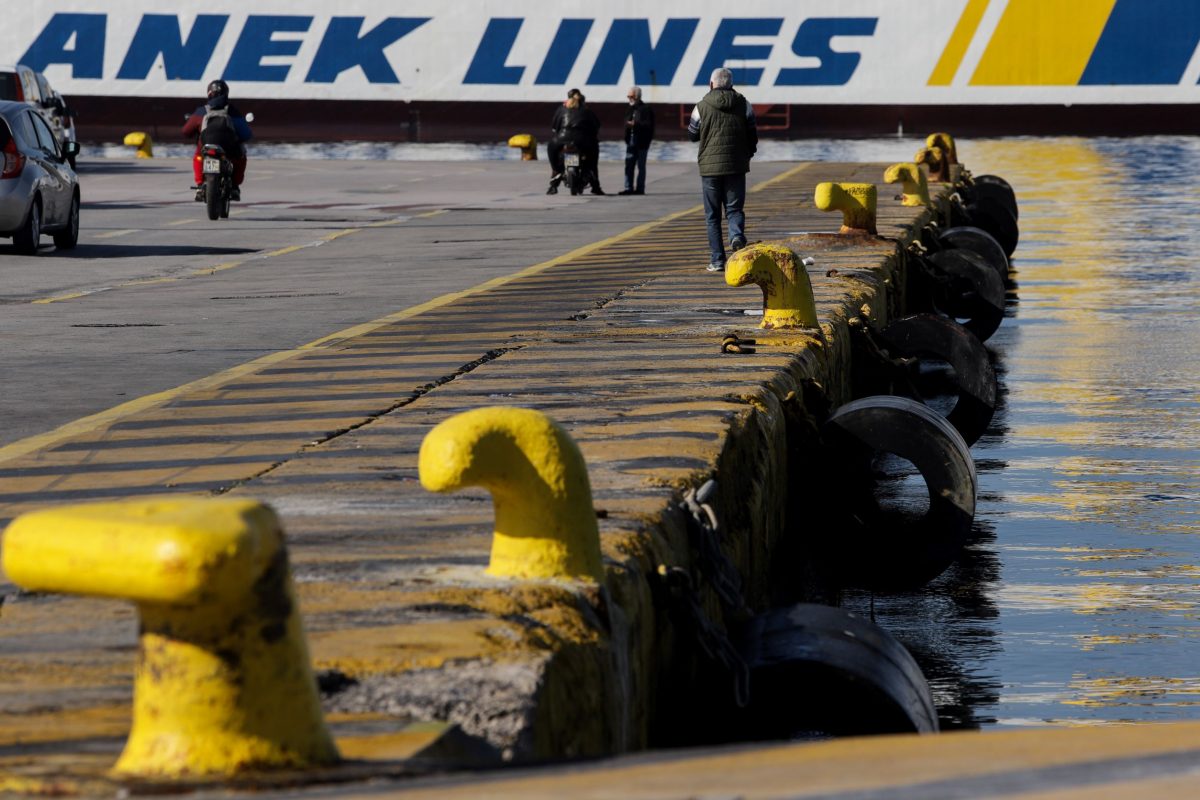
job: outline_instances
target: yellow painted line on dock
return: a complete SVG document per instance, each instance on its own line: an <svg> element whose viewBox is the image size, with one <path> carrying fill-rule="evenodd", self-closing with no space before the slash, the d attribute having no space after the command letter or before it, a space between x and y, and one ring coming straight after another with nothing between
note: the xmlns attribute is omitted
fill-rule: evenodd
<svg viewBox="0 0 1200 800"><path fill-rule="evenodd" d="M701 205L677 211L626 230L621 233L575 249L567 253L507 275L494 278L464 290L448 293L383 317L332 333L292 349L279 351L180 386L138 398L98 413L72 421L54 430L17 441L0 448L0 463L51 447L65 440L93 432L153 407L167 403L187 393L204 391L286 360L306 351L322 348L344 340L356 337L524 278L532 276L614 244L627 240L686 215L701 211ZM800 169L796 167L754 188L756 190L784 179ZM365 229L361 228L346 229L329 234L323 240L331 240ZM259 257L265 258L311 245L280 249ZM388 220L370 224L374 228L397 223L403 220ZM447 212L444 208L418 215L427 218ZM209 270L228 269L245 262L230 262ZM179 279L178 278L146 280L147 283Z"/></svg>

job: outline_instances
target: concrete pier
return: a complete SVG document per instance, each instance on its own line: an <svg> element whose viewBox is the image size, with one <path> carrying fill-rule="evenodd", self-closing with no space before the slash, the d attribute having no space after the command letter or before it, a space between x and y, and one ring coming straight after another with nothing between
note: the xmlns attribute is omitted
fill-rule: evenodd
<svg viewBox="0 0 1200 800"><path fill-rule="evenodd" d="M375 317L313 331L313 321L291 312L248 359L229 352L204 352L169 388L139 369L132 399L112 408L95 399L79 419L28 420L24 436L0 448L0 519L59 504L191 494L259 499L276 508L286 536L303 620L333 732L349 766L283 781L343 780L405 773L408 757L421 753L445 766L616 754L652 746L671 723L661 699L682 694L703 667L694 637L672 622L657 575L673 567L702 574L680 499L685 491L715 477L722 550L736 569L748 608L761 611L771 603L771 570L785 529L796 458L788 439L812 418L811 399L834 407L850 399L851 318L882 324L904 310L904 251L937 210L902 205L883 177L888 164L773 164L747 198L751 240L781 241L817 261L810 269L820 329L758 330L762 296L757 286L734 289L707 272L702 213L682 189L695 179L679 169L664 177L681 190L653 206L653 192L612 216L518 249L505 244L513 225L495 226L492 211L462 212L436 232L455 246L443 249L395 221L396 207L355 208L349 234L322 236L320 246L257 246L206 272L197 264L148 281L136 264L102 293L67 284L31 286L25 300L82 314L96 302L126 314L177 302L189 292L261 302L270 294L311 294L314 307L346 264L454 275L473 252L499 253L504 267L402 308L366 289ZM0 695L0 776L0 791L103 792L114 785L105 776L128 731L137 622L129 603L23 593L4 582L0 627L0 667L8 677ZM498 579L486 573L493 508L484 490L433 496L418 483L417 453L428 430L457 412L492 405L536 407L567 428L586 459L601 536L603 582ZM813 187L828 180L879 184L878 237L833 237L843 220L813 207ZM721 627L720 598L702 585L695 599ZM723 338L754 338L754 352L721 352ZM429 202L405 211L406 218L443 211ZM248 212L269 221L271 209L249 205ZM206 235L236 235L205 221ZM550 199L530 195L527 204L540 209Z"/></svg>

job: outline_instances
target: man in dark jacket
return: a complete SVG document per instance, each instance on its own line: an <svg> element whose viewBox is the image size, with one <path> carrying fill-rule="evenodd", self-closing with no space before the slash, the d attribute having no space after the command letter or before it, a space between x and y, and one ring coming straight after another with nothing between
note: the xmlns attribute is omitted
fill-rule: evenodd
<svg viewBox="0 0 1200 800"><path fill-rule="evenodd" d="M753 108L743 96L732 89L732 73L727 68L718 68L710 75L710 92L694 107L688 127L690 140L699 142L698 162L702 183L710 253L709 272L723 271L726 257L721 228L721 213L723 208L729 227L731 252L745 247L744 216L745 176L749 169L749 163L757 148L757 129Z"/></svg>
<svg viewBox="0 0 1200 800"><path fill-rule="evenodd" d="M625 137L626 149L624 189L620 195L644 195L646 161L649 147L654 137L655 129L655 120L652 108L642 102L642 88L633 85L627 92L628 105L625 117ZM634 180L635 167L637 171L636 190Z"/></svg>
<svg viewBox="0 0 1200 800"><path fill-rule="evenodd" d="M186 138L196 137L196 148L193 161L196 195L196 201L204 201L204 197L201 144L218 144L226 153L234 167L232 200L240 200L240 186L244 179L247 163L246 153L243 143L253 137L245 115L229 102L229 88L226 82L218 79L211 82L207 88L207 102L193 111L183 126L182 133Z"/></svg>
<svg viewBox="0 0 1200 800"><path fill-rule="evenodd" d="M598 176L599 135L600 121L596 114L587 107L584 95L577 89L571 89L568 94L567 101L555 111L552 121L552 136L548 146L548 158L551 163L552 177L546 194L555 194L563 178L564 167L561 153L564 145L571 144L575 146L580 157L592 194L603 195Z"/></svg>

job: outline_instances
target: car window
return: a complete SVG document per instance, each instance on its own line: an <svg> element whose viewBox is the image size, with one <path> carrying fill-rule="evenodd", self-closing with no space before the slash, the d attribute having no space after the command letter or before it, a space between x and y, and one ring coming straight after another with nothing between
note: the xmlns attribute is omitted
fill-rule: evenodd
<svg viewBox="0 0 1200 800"><path fill-rule="evenodd" d="M56 157L61 156L56 139L44 119L36 114L30 113L26 115L31 119L40 146L49 153L53 153Z"/></svg>
<svg viewBox="0 0 1200 800"><path fill-rule="evenodd" d="M24 150L33 150L38 148L38 143L30 117L30 112L19 113L13 120L14 124L14 133L20 145L22 145Z"/></svg>
<svg viewBox="0 0 1200 800"><path fill-rule="evenodd" d="M2 119L0 119L0 150L7 146L12 139L12 135L6 122Z"/></svg>
<svg viewBox="0 0 1200 800"><path fill-rule="evenodd" d="M18 100L21 94L19 90L19 76L14 72L0 72L0 100Z"/></svg>

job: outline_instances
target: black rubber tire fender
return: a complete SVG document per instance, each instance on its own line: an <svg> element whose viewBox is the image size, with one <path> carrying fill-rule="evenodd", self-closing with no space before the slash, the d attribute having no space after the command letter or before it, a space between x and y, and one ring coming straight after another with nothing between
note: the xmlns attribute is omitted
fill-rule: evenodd
<svg viewBox="0 0 1200 800"><path fill-rule="evenodd" d="M221 198L220 183L219 176L214 174L205 175L205 194L206 208L208 219L214 221L220 218Z"/></svg>
<svg viewBox="0 0 1200 800"><path fill-rule="evenodd" d="M1011 212L1015 220L1019 220L1019 211L1013 190L1008 185L989 181L981 181L977 179L971 190L972 199L978 199L986 198L998 202ZM994 176L981 176L985 178Z"/></svg>
<svg viewBox="0 0 1200 800"><path fill-rule="evenodd" d="M947 362L954 369L954 381L958 391L957 401L946 417L968 445L978 440L986 430L995 411L997 392L997 381L988 353L976 336L954 320L932 314L917 314L894 321L878 332L880 339L893 357L934 358Z"/></svg>
<svg viewBox="0 0 1200 800"><path fill-rule="evenodd" d="M65 250L73 249L77 246L80 222L80 199L78 191L73 194L72 203L66 227L52 236L56 249Z"/></svg>
<svg viewBox="0 0 1200 800"><path fill-rule="evenodd" d="M984 196L979 197L965 208L973 226L983 229L992 235L1004 250L1006 257L1010 258L1015 251L1019 242L1019 228L1015 218L1009 209L998 200Z"/></svg>
<svg viewBox="0 0 1200 800"><path fill-rule="evenodd" d="M962 247L931 253L926 259L943 279L934 289L934 308L956 320L981 341L986 341L999 327L1004 317L1006 296L1005 285L994 268L974 251Z"/></svg>
<svg viewBox="0 0 1200 800"><path fill-rule="evenodd" d="M937 712L927 680L909 651L888 632L852 611L808 603L770 610L752 619L743 632L743 656L751 672L750 728L755 738L785 739L798 730L818 730L835 735L906 733L933 733L939 731Z"/></svg>
<svg viewBox="0 0 1200 800"><path fill-rule="evenodd" d="M1007 284L1010 262L1002 247L990 233L979 228L970 226L957 226L943 230L938 237L938 242L943 249L960 248L974 251L985 259Z"/></svg>
<svg viewBox="0 0 1200 800"><path fill-rule="evenodd" d="M880 589L917 589L935 578L955 561L968 538L974 518L977 482L975 467L967 445L956 429L945 419L916 400L888 395L864 397L839 407L822 426L822 437L837 463L837 474L849 482L848 531L833 544L840 552L840 570L843 582ZM871 491L874 481L869 469L872 455L885 452L895 454L912 463L920 472L929 492L929 506L924 516L914 520L881 511Z"/></svg>

